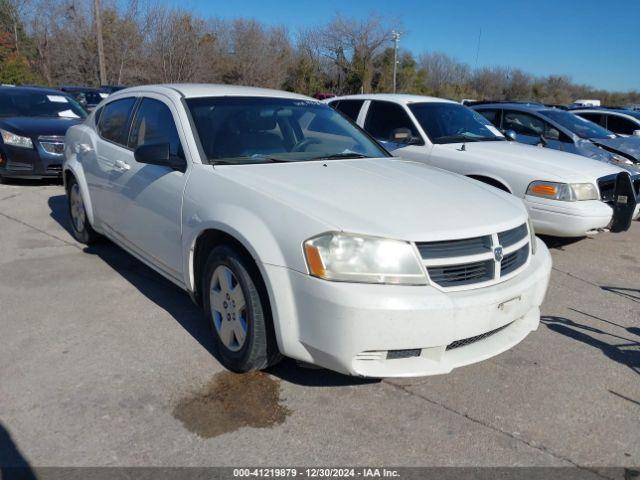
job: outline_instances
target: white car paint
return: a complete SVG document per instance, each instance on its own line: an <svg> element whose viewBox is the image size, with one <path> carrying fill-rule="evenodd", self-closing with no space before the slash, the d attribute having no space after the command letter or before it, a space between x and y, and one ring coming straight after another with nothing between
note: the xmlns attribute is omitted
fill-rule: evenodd
<svg viewBox="0 0 640 480"><path fill-rule="evenodd" d="M130 88L116 92L98 106L127 97L149 97L163 101L172 111L187 161L186 172L174 171L162 166L136 164L132 151L106 141L97 134L93 112L85 123L71 128L67 134L64 173L66 183L72 174L77 179L91 226L192 295L196 294L194 247L200 235L212 229L229 234L249 252L265 282L271 306L278 348L283 355L349 374L379 377L439 374L493 356L514 346L539 326L540 308L548 284L552 260L544 244L528 232L518 244L503 249L506 256L517 248L529 253L525 263L515 271L481 285L445 288L432 282L422 286L337 282L311 277L304 257L303 242L327 231L352 232L413 242L445 241L488 236L498 243L498 233L527 224L527 213L520 199L467 178L415 162L392 158L340 160L248 165L210 165L200 152L184 98L229 96L285 98L317 103L313 99L285 92L244 87L205 85L174 85ZM446 350L451 343L499 329L493 335L460 348ZM419 349L418 357L386 359L389 350ZM460 257L445 259L444 263L474 260ZM491 262L498 258L497 250L489 252Z"/></svg>
<svg viewBox="0 0 640 480"><path fill-rule="evenodd" d="M578 201L570 202L553 200L526 195L528 186L535 181L546 181L564 183L591 183L597 186L599 178L620 173L622 169L573 154L507 141L483 142L467 142L464 146L460 143L433 144L409 108L410 104L435 102L456 103L449 100L433 97L398 94L366 94L330 98L324 102L330 104L342 100L365 100L357 118L357 124L364 129L368 108L374 100L395 103L404 109L425 145L411 145L385 144L395 155L472 177L483 177L500 183L514 195L524 200L537 233L565 237L575 237L593 233L608 226L612 220L613 210L608 204L598 200ZM504 137L497 129L496 136Z"/></svg>

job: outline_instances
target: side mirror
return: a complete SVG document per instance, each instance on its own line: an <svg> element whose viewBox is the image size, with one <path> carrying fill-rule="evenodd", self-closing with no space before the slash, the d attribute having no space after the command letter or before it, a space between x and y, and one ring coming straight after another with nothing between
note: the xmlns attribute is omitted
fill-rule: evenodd
<svg viewBox="0 0 640 480"><path fill-rule="evenodd" d="M540 138L540 145L545 146L548 144L547 140L543 134L541 134L539 138Z"/></svg>
<svg viewBox="0 0 640 480"><path fill-rule="evenodd" d="M170 153L170 143L160 143L158 144L145 144L140 146L135 149L134 154L135 159L138 163L165 166L174 170L185 171L186 164L185 160Z"/></svg>
<svg viewBox="0 0 640 480"><path fill-rule="evenodd" d="M504 134L507 139L511 141L516 141L517 137L516 131L509 129L505 131Z"/></svg>
<svg viewBox="0 0 640 480"><path fill-rule="evenodd" d="M636 130L634 130L632 134L634 136L640 136L640 129Z"/></svg>
<svg viewBox="0 0 640 480"><path fill-rule="evenodd" d="M392 135L392 141L402 144L409 145L414 145L420 143L420 140L416 137L413 136L411 130L408 128L403 127L393 130Z"/></svg>

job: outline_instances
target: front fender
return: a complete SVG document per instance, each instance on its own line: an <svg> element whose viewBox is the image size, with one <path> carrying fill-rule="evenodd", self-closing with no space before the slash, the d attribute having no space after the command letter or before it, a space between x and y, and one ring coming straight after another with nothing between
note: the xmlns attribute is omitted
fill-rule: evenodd
<svg viewBox="0 0 640 480"><path fill-rule="evenodd" d="M90 196L86 179L82 165L77 159L76 153L67 154L68 146L65 149L65 159L63 167L63 175L65 191L66 193L68 187L67 182L67 177L70 172L74 176L79 186L88 220L94 229L96 224L94 217L94 212Z"/></svg>

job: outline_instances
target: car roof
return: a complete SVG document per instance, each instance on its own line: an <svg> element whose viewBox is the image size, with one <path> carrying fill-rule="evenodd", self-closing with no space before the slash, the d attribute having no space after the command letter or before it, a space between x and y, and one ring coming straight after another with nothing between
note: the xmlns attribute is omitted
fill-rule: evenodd
<svg viewBox="0 0 640 480"><path fill-rule="evenodd" d="M549 107L545 105L536 103L505 102L484 103L471 105L472 108L507 108L515 110L526 111L543 111L564 110L559 108Z"/></svg>
<svg viewBox="0 0 640 480"><path fill-rule="evenodd" d="M60 95L65 93L59 90L51 88L46 87L32 86L0 86L0 93L7 92L37 93L48 94L55 94Z"/></svg>
<svg viewBox="0 0 640 480"><path fill-rule="evenodd" d="M616 108L596 107L590 108L586 107L584 108L575 109L569 110L573 113L609 113L616 113L633 117L640 120L640 111L636 111Z"/></svg>
<svg viewBox="0 0 640 480"><path fill-rule="evenodd" d="M416 103L459 103L452 100L428 96L405 94L360 94L356 95L351 95L335 97L328 101L331 103L337 100L374 100L387 101L406 105Z"/></svg>
<svg viewBox="0 0 640 480"><path fill-rule="evenodd" d="M139 92L151 92L162 93L172 95L178 94L183 97L190 98L217 96L234 96L263 97L284 98L306 100L315 102L319 101L310 97L290 92L272 89L243 86L216 84L177 83L172 84L146 85L126 88L113 93L109 98L119 98L128 94Z"/></svg>
<svg viewBox="0 0 640 480"><path fill-rule="evenodd" d="M66 86L61 86L60 89L64 91L75 92L91 92L100 93L100 89L94 87L78 86L68 86L64 85Z"/></svg>

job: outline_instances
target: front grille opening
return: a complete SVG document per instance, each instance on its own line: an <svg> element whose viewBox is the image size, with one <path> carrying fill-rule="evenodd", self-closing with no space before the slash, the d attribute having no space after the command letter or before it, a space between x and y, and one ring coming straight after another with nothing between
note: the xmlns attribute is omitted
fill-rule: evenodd
<svg viewBox="0 0 640 480"><path fill-rule="evenodd" d="M419 242L416 245L423 259L445 258L467 256L485 253L491 251L491 236L482 236L473 238L447 241L427 242Z"/></svg>
<svg viewBox="0 0 640 480"><path fill-rule="evenodd" d="M609 176L603 177L598 180L598 185L600 192L601 200L605 202L610 203L614 201L615 191L616 175L611 175Z"/></svg>
<svg viewBox="0 0 640 480"><path fill-rule="evenodd" d="M510 230L498 233L499 244L503 247L508 247L517 243L527 237L528 233L526 223L519 226Z"/></svg>
<svg viewBox="0 0 640 480"><path fill-rule="evenodd" d="M450 350L463 347L469 345L487 338L508 327L512 322L498 328L473 337L470 337L465 339L457 340L447 345L446 350Z"/></svg>
<svg viewBox="0 0 640 480"><path fill-rule="evenodd" d="M494 279L495 273L495 264L493 260L482 261L464 264L441 266L432 266L427 268L430 279L434 282L443 287L448 287L461 286L478 283Z"/></svg>
<svg viewBox="0 0 640 480"><path fill-rule="evenodd" d="M388 350L386 358L387 360L396 359L402 359L406 358L417 357L421 355L421 349L408 349L404 350Z"/></svg>
<svg viewBox="0 0 640 480"><path fill-rule="evenodd" d="M513 272L524 265L528 259L529 251L529 246L525 244L525 246L515 251L505 255L501 263L501 277Z"/></svg>

